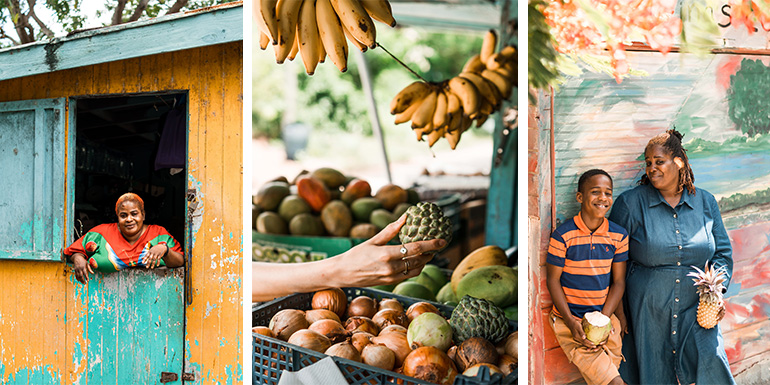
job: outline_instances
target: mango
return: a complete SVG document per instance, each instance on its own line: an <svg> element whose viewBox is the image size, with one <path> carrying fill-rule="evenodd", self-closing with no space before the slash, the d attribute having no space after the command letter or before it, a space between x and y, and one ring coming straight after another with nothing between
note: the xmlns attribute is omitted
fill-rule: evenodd
<svg viewBox="0 0 770 385"><path fill-rule="evenodd" d="M328 189L333 190L337 189L345 183L346 179L345 175L339 171L335 169L327 167L323 167L315 170L310 174L311 177L321 181Z"/></svg>
<svg viewBox="0 0 770 385"><path fill-rule="evenodd" d="M353 222L352 214L347 206L340 200L333 200L324 206L321 212L321 219L327 232L333 236L344 237L348 236Z"/></svg>
<svg viewBox="0 0 770 385"><path fill-rule="evenodd" d="M351 205L351 210L355 219L359 221L365 222L369 222L370 217L372 212L376 209L382 208L382 204L376 199L372 197L364 197L355 200Z"/></svg>
<svg viewBox="0 0 770 385"><path fill-rule="evenodd" d="M320 218L308 213L302 213L293 217L289 223L289 231L292 235L303 236L321 236L324 232L324 227Z"/></svg>
<svg viewBox="0 0 770 385"><path fill-rule="evenodd" d="M452 289L451 282L447 282L439 291L436 296L437 301L444 304L449 303L458 303L459 300Z"/></svg>
<svg viewBox="0 0 770 385"><path fill-rule="evenodd" d="M383 229L392 222L396 220L392 213L387 210L383 209L375 209L371 214L369 220L370 223L378 227L378 229Z"/></svg>
<svg viewBox="0 0 770 385"><path fill-rule="evenodd" d="M281 202L290 192L288 183L280 182L268 182L262 186L253 198L253 203L264 211L275 211Z"/></svg>
<svg viewBox="0 0 770 385"><path fill-rule="evenodd" d="M412 206L412 204L408 203L400 203L394 208L393 213L396 218L400 218L408 209L408 208Z"/></svg>
<svg viewBox="0 0 770 385"><path fill-rule="evenodd" d="M358 224L352 227L349 234L351 238L357 238L368 239L376 235L378 231L377 227L369 223L361 223L363 224Z"/></svg>
<svg viewBox="0 0 770 385"><path fill-rule="evenodd" d="M283 199L278 207L278 213L285 222L289 223L294 216L304 213L311 213L311 208L304 199L296 195L289 195Z"/></svg>
<svg viewBox="0 0 770 385"><path fill-rule="evenodd" d="M320 212L323 207L331 200L331 196L330 192L321 181L311 177L304 178L300 178L297 182L298 195L304 199L310 206L314 212Z"/></svg>
<svg viewBox="0 0 770 385"><path fill-rule="evenodd" d="M349 183L347 184L344 190L341 195L341 200L349 205L357 199L371 196L371 186L367 181L359 179L354 179Z"/></svg>
<svg viewBox="0 0 770 385"><path fill-rule="evenodd" d="M457 265L452 274L451 279L453 289L457 294L457 286L463 277L470 272L480 267L496 265L507 265L507 257L505 254L504 250L497 246L491 245L478 248L469 254Z"/></svg>
<svg viewBox="0 0 770 385"><path fill-rule="evenodd" d="M423 268L421 274L427 274L439 285L439 289L445 285L448 281L445 273L442 269L437 266L433 264L426 264ZM437 294L438 290L435 291Z"/></svg>
<svg viewBox="0 0 770 385"><path fill-rule="evenodd" d="M398 284L392 291L393 294L401 295L414 298L418 298L436 302L436 297L430 289L423 285L419 283L412 281L405 281Z"/></svg>
<svg viewBox="0 0 770 385"><path fill-rule="evenodd" d="M410 188L406 190L407 192L407 203L414 205L420 202L421 200L419 194L415 189Z"/></svg>
<svg viewBox="0 0 770 385"><path fill-rule="evenodd" d="M256 230L261 233L270 234L287 234L288 230L286 222L275 212L268 211L262 213L258 215L256 222Z"/></svg>
<svg viewBox="0 0 770 385"><path fill-rule="evenodd" d="M400 187L396 185L392 184L387 184L379 189L375 195L375 198L381 202L384 209L391 211L400 203L406 203L408 199L408 195L407 191Z"/></svg>
<svg viewBox="0 0 770 385"><path fill-rule="evenodd" d="M504 308L516 303L517 299L517 276L512 268L505 266L494 265L479 268L472 271L464 276L457 286L455 293L458 298L463 298L466 294L476 298L483 298L493 302L497 307Z"/></svg>

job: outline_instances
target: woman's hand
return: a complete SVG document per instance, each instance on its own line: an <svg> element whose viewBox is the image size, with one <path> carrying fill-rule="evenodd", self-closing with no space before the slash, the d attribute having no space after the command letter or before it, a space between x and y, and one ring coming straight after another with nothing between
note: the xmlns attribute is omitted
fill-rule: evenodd
<svg viewBox="0 0 770 385"><path fill-rule="evenodd" d="M87 284L89 279L88 274L92 274L94 273L89 264L85 255L81 253L76 253L72 255L73 267L73 271L77 280L83 284Z"/></svg>
<svg viewBox="0 0 770 385"><path fill-rule="evenodd" d="M154 246L149 249L147 254L144 257L142 261L147 269L153 269L159 266L160 262L165 254L166 254L169 248L167 244L162 243Z"/></svg>
<svg viewBox="0 0 770 385"><path fill-rule="evenodd" d="M580 319L571 315L565 318L565 322L568 327L572 333L574 339L579 342L586 347L590 351L595 351L601 349L601 344L597 345L587 339L582 327Z"/></svg>
<svg viewBox="0 0 770 385"><path fill-rule="evenodd" d="M435 240L415 242L404 245L385 245L393 238L398 235L400 229L405 222L406 214L386 227L379 233L370 239L352 248L346 252L329 260L335 260L334 265L341 282L339 286L367 287L371 286L397 283L419 274L426 263L432 259L433 255L426 253L440 249L446 245L446 240Z"/></svg>

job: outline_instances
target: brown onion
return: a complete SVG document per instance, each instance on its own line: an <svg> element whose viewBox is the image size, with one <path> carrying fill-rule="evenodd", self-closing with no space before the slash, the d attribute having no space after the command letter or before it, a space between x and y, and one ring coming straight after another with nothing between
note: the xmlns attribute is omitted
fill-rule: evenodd
<svg viewBox="0 0 770 385"><path fill-rule="evenodd" d="M377 312L377 304L375 300L369 297L365 296L360 296L355 298L349 303L348 308L346 313L348 317L357 316L364 316L370 318Z"/></svg>
<svg viewBox="0 0 770 385"><path fill-rule="evenodd" d="M322 353L326 351L332 344L330 340L325 336L315 331L307 329L302 329L291 335L287 342L298 346Z"/></svg>
<svg viewBox="0 0 770 385"><path fill-rule="evenodd" d="M311 324L321 319L332 319L338 322L342 322L339 316L335 313L327 309L313 309L305 312L305 316L309 324Z"/></svg>
<svg viewBox="0 0 770 385"><path fill-rule="evenodd" d="M409 323L408 319L404 313L393 309L384 309L377 312L372 319L377 326L381 329L394 324L403 326L407 327Z"/></svg>
<svg viewBox="0 0 770 385"><path fill-rule="evenodd" d="M263 326L257 326L252 328L252 333L254 333L270 337L274 337L274 335L271 330L270 328Z"/></svg>
<svg viewBox="0 0 770 385"><path fill-rule="evenodd" d="M457 349L457 347L455 344L448 349L447 354L454 362L456 358Z"/></svg>
<svg viewBox="0 0 770 385"><path fill-rule="evenodd" d="M361 316L355 316L346 320L344 324L345 329L350 332L361 331L367 332L373 335L379 334L380 328L369 318Z"/></svg>
<svg viewBox="0 0 770 385"><path fill-rule="evenodd" d="M448 385L453 383L454 379L458 372L454 364L447 354L436 348L431 346L426 346L413 350L406 358L403 365L403 371L405 375L410 376L433 383L441 385Z"/></svg>
<svg viewBox="0 0 770 385"><path fill-rule="evenodd" d="M304 311L295 309L284 309L276 313L270 320L269 327L274 335L274 336L286 342L292 334L298 330L303 329L307 329L309 325L305 317Z"/></svg>
<svg viewBox="0 0 770 385"><path fill-rule="evenodd" d="M496 365L498 361L499 356L495 347L492 343L483 338L477 337L472 337L467 339L458 346L456 356L454 360L459 371L464 371L468 368L477 364L483 363Z"/></svg>
<svg viewBox="0 0 770 385"><path fill-rule="evenodd" d="M351 334L347 331L346 331L340 323L334 320L330 319L323 319L315 322L308 327L308 329L315 331L329 338L332 343L336 343L344 341Z"/></svg>
<svg viewBox="0 0 770 385"><path fill-rule="evenodd" d="M511 355L503 354L499 357L497 365L503 374L507 376L511 373L516 370L517 366L517 362Z"/></svg>
<svg viewBox="0 0 770 385"><path fill-rule="evenodd" d="M422 301L423 302L417 302L413 304L407 309L406 314L410 323L415 318L421 314L428 312L435 313L441 315L440 311L431 303Z"/></svg>
<svg viewBox="0 0 770 385"><path fill-rule="evenodd" d="M331 356L335 356L348 359L357 362L361 362L361 356L357 349L348 341L344 341L333 345L327 349L324 353Z"/></svg>
<svg viewBox="0 0 770 385"><path fill-rule="evenodd" d="M384 345L372 344L366 345L361 353L361 356L363 363L385 370L393 370L395 363L395 353Z"/></svg>
<svg viewBox="0 0 770 385"><path fill-rule="evenodd" d="M324 290L318 291L312 296L311 307L314 309L327 309L337 314L340 318L344 317L347 306L347 298L345 292L339 288L331 288Z"/></svg>
<svg viewBox="0 0 770 385"><path fill-rule="evenodd" d="M397 310L401 312L405 312L404 311L403 305L397 300L393 299L384 299L379 302L378 310L380 311L384 309L392 309Z"/></svg>
<svg viewBox="0 0 770 385"><path fill-rule="evenodd" d="M407 328L401 325L392 324L394 325L389 325L382 329L379 334L380 335L391 332L397 332L402 333L406 335L407 331Z"/></svg>
<svg viewBox="0 0 770 385"><path fill-rule="evenodd" d="M351 336L351 340L350 341L359 352L362 352L363 348L367 345L371 343L371 338L375 337L371 333L359 331L355 331Z"/></svg>
<svg viewBox="0 0 770 385"><path fill-rule="evenodd" d="M512 333L506 338L505 343L505 354L509 355L518 361L518 331Z"/></svg>
<svg viewBox="0 0 770 385"><path fill-rule="evenodd" d="M396 358L395 367L401 367L407 355L412 351L405 334L395 332L392 332L377 336L371 339L372 343L384 345L394 352Z"/></svg>
<svg viewBox="0 0 770 385"><path fill-rule="evenodd" d="M490 375L497 373L503 373L497 366L493 364L483 363L479 363L472 366L467 369L461 373L465 376L472 377L476 377L479 371L482 366L486 366L489 370Z"/></svg>

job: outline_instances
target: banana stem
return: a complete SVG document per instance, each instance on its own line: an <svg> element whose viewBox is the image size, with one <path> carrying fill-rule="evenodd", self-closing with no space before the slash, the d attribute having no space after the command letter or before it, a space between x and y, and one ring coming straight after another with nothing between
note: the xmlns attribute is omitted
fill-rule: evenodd
<svg viewBox="0 0 770 385"><path fill-rule="evenodd" d="M395 56L391 53L384 47L380 44L381 43L376 42L376 46L380 48L384 51L390 56L397 62L409 71L418 78L423 81L427 83L432 83L425 79L409 67Z"/></svg>

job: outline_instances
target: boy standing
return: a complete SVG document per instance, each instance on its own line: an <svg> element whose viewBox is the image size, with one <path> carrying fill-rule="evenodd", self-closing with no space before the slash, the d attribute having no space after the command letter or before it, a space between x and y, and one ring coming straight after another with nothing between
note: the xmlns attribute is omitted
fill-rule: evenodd
<svg viewBox="0 0 770 385"><path fill-rule="evenodd" d="M570 362L576 365L584 378L589 385L624 384L617 371L621 360L621 323L615 312L625 321L619 304L625 288L626 262L628 258L628 234L623 228L605 218L612 204L612 179L604 170L593 169L584 173L579 179L576 199L581 205L581 210L576 216L559 226L551 236L547 257L547 286L554 304L549 319L559 343ZM613 330L607 340L596 345L587 339L581 325L581 319L586 312L599 311L611 319Z"/></svg>

